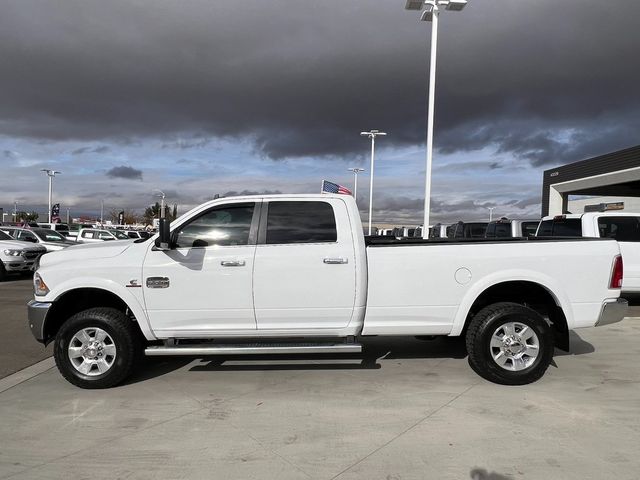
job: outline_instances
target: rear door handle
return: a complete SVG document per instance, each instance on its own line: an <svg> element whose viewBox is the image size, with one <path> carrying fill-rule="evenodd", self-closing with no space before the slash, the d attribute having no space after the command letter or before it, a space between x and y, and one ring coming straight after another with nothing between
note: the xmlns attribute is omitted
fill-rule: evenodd
<svg viewBox="0 0 640 480"><path fill-rule="evenodd" d="M323 259L324 264L347 264L349 259L340 257L336 258L332 258L328 257Z"/></svg>
<svg viewBox="0 0 640 480"><path fill-rule="evenodd" d="M220 262L222 266L226 267L230 267L245 266L245 261L243 260L223 260Z"/></svg>

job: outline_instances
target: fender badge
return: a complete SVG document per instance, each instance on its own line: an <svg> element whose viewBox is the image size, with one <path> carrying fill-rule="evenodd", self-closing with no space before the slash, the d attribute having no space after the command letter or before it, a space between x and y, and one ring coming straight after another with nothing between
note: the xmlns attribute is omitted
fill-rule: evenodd
<svg viewBox="0 0 640 480"><path fill-rule="evenodd" d="M141 288L142 286L137 283L139 282L135 279L132 279L126 287L131 288Z"/></svg>

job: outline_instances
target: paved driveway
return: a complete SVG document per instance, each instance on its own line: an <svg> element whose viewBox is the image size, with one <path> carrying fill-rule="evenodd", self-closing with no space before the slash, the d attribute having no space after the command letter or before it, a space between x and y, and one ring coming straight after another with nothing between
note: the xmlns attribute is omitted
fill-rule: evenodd
<svg viewBox="0 0 640 480"><path fill-rule="evenodd" d="M368 342L365 355L339 357L287 358L219 361L153 359L128 385L104 391L79 390L64 381L53 368L0 393L0 478L31 479L334 479L467 479L473 477L499 479L638 479L640 470L640 417L639 320L628 319L617 325L579 331L572 339L575 354L555 356L555 365L539 383L523 387L496 386L478 378L470 369L460 347L443 340L426 343L410 339L396 340L389 349L378 341Z"/></svg>
<svg viewBox="0 0 640 480"><path fill-rule="evenodd" d="M0 283L0 378L7 376L52 355L52 347L45 348L35 341L27 323L27 314L26 303L33 298L33 291L31 275L26 276L12 276L6 281Z"/></svg>

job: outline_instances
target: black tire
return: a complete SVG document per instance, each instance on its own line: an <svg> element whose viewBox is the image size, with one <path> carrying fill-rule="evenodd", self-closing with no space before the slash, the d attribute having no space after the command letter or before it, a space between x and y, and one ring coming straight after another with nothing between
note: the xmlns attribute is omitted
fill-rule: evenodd
<svg viewBox="0 0 640 480"><path fill-rule="evenodd" d="M494 383L506 385L522 385L535 382L543 376L552 360L554 349L554 336L552 328L542 316L532 309L519 304L502 302L490 305L484 308L471 319L466 335L466 345L469 356L469 363L473 370L482 377ZM507 368L516 368L516 361L508 360L504 367L499 365L491 352L499 354L500 349L496 347L491 348L491 340L493 335L501 326L512 322L530 327L537 337L538 345L538 353L536 357L524 356L522 362L532 361L526 368L518 366L521 370L513 371ZM516 344L516 348L522 348L520 344Z"/></svg>
<svg viewBox="0 0 640 480"><path fill-rule="evenodd" d="M142 354L142 343L141 336L134 322L122 312L113 308L105 308L101 307L82 311L74 315L62 325L55 338L54 356L57 367L64 378L76 386L87 389L96 389L109 388L120 384L132 373ZM83 374L73 365L68 353L69 346L76 334L83 329L90 329L97 328L104 330L112 339L116 354L110 367L106 372L92 375Z"/></svg>
<svg viewBox="0 0 640 480"><path fill-rule="evenodd" d="M6 279L7 275L7 274L6 270L2 261L0 261L0 282L4 281Z"/></svg>

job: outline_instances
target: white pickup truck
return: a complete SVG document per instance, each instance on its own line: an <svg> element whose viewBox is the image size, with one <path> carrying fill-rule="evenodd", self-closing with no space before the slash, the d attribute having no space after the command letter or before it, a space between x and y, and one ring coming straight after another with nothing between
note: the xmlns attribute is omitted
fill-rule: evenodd
<svg viewBox="0 0 640 480"><path fill-rule="evenodd" d="M28 306L30 329L41 343L55 341L54 356L60 372L69 382L84 388L106 388L124 381L142 354L195 356L275 353L282 354L348 352L361 352L361 336L434 335L465 336L471 367L489 381L505 384L526 384L541 378L551 361L555 346L569 349L569 329L614 323L624 318L628 303L619 297L623 266L617 242L597 239L409 240L363 236L359 212L352 197L341 195L277 195L218 199L193 209L169 225L163 222L159 234L146 240L83 245L44 256L34 278L35 299Z"/></svg>
<svg viewBox="0 0 640 480"><path fill-rule="evenodd" d="M630 294L637 296L640 292L640 213L612 211L600 211L581 214L570 214L544 217L540 223L536 235L540 237L584 237L613 239L618 241L625 267L625 273L622 286L622 295Z"/></svg>

